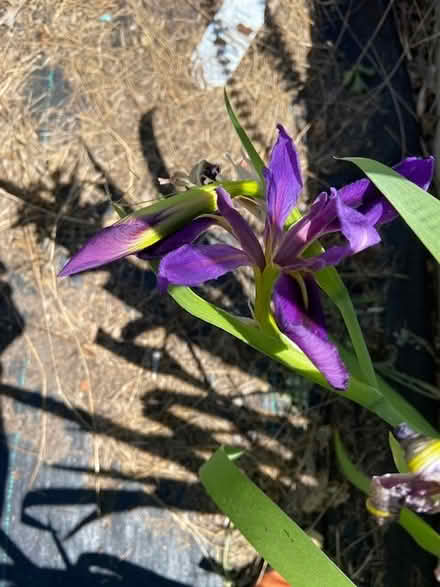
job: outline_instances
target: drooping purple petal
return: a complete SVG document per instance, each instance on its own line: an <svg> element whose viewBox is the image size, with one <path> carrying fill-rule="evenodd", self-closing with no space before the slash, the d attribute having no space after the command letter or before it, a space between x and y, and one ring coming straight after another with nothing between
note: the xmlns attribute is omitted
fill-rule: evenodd
<svg viewBox="0 0 440 587"><path fill-rule="evenodd" d="M181 229L151 246L139 252L138 257L148 260L163 256L180 247L186 244L191 244L200 236L213 225L217 223L214 217L201 217L192 221Z"/></svg>
<svg viewBox="0 0 440 587"><path fill-rule="evenodd" d="M416 512L421 513L434 514L440 512L440 485L438 481L430 480L422 478L420 475L414 475L414 478L411 484L411 490L409 494L405 499L405 506Z"/></svg>
<svg viewBox="0 0 440 587"><path fill-rule="evenodd" d="M394 170L401 175L417 185L424 190L427 190L430 186L433 178L435 159L431 156L426 158L414 157L408 157L393 167Z"/></svg>
<svg viewBox="0 0 440 587"><path fill-rule="evenodd" d="M362 213L367 216L372 223L377 226L391 221L396 218L398 214L394 208L369 179L361 179L345 186L338 191L340 197L348 206L357 208ZM410 157L405 159L395 166L393 168L396 172L425 190L429 188L432 180L434 169L434 159L431 157L426 158Z"/></svg>
<svg viewBox="0 0 440 587"><path fill-rule="evenodd" d="M268 169L264 170L266 186L267 217L265 230L266 240L270 240L273 245L282 233L285 222L292 209L296 206L299 195L303 187L298 155L292 140L283 127L278 124L279 135L272 151Z"/></svg>
<svg viewBox="0 0 440 587"><path fill-rule="evenodd" d="M367 508L376 518L379 524L383 524L387 520L397 518L401 509L404 505L405 497L411 492L411 483L414 476L411 474L387 474L380 476L373 476L369 489L369 495L366 504Z"/></svg>
<svg viewBox="0 0 440 587"><path fill-rule="evenodd" d="M312 362L326 378L331 385L337 389L346 389L348 381L348 373L340 357L336 346L328 340L319 295L319 289L311 277L304 280L307 289L308 301L308 307L306 308L301 289L296 280L288 275L281 275L276 284L274 290L273 298L276 320L279 327L309 358Z"/></svg>
<svg viewBox="0 0 440 587"><path fill-rule="evenodd" d="M264 268L265 260L263 251L254 232L248 223L234 207L231 199L228 193L221 187L216 189L217 195L217 201L219 210L223 217L228 221L231 226L235 236L243 248L253 260L255 265L262 269Z"/></svg>
<svg viewBox="0 0 440 587"><path fill-rule="evenodd" d="M374 514L384 518L397 515L401 508L407 507L419 513L424 513L433 514L438 512L440 508L440 484L436 481L424 479L420 475L410 474L387 474L380 476L374 476L371 483L367 503L368 509Z"/></svg>
<svg viewBox="0 0 440 587"><path fill-rule="evenodd" d="M347 244L332 246L324 253L318 257L325 265L335 265L348 256L356 254L369 247L379 243L381 241L381 237L367 216L345 204L340 197L336 196L335 201L338 220L341 232L347 240Z"/></svg>
<svg viewBox="0 0 440 587"><path fill-rule="evenodd" d="M336 265L344 259L380 242L381 238L368 216L364 215L357 210L347 205L340 196L339 192L332 188L330 197L324 207L317 208L315 217L311 218L310 227L305 222L308 215L300 221L304 223L303 227L299 226L299 231L307 231L307 238L309 243L315 239L329 232L333 232L337 224L339 230L347 240L346 244L332 246L322 254L308 258L294 257L293 254L295 234L287 234L279 253L275 258L277 263L290 270L308 269L310 271L317 271L329 265ZM295 230L296 224L291 230ZM302 239L306 238L304 233Z"/></svg>
<svg viewBox="0 0 440 587"><path fill-rule="evenodd" d="M148 244L146 236L154 224L153 218L131 217L119 222L102 230L89 239L83 247L68 261L59 274L60 277L68 276L89 269L98 267L129 255L141 249Z"/></svg>
<svg viewBox="0 0 440 587"><path fill-rule="evenodd" d="M162 291L170 285L198 286L209 280L217 278L241 266L252 264L252 261L246 253L232 246L220 244L214 245L185 245L170 253L160 261L158 273L158 285Z"/></svg>

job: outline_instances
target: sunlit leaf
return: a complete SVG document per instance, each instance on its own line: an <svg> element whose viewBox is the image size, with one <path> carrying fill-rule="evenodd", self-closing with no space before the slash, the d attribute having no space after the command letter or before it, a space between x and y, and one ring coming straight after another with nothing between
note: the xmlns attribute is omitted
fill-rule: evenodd
<svg viewBox="0 0 440 587"><path fill-rule="evenodd" d="M413 183L404 178L392 169L374 160L358 157L342 159L352 162L360 168L392 204L438 262L440 262L440 201Z"/></svg>
<svg viewBox="0 0 440 587"><path fill-rule="evenodd" d="M436 435L435 431L423 417L382 379L377 379L378 385L377 389L364 382L363 374L354 355L346 349L339 347L339 351L350 373L349 387L345 392L332 389L322 375L300 349L294 345L284 336L275 337L262 330L260 326L253 320L238 317L217 307L200 297L188 287L175 286L169 288L169 293L180 306L194 316L223 330L262 353L327 389L331 389L346 399L353 401L375 413L392 426L396 426L405 420L414 429L429 435Z"/></svg>
<svg viewBox="0 0 440 587"><path fill-rule="evenodd" d="M243 147L250 159L263 184L264 184L263 170L265 165L259 154L257 152L245 131L240 124L235 114L228 98L226 90L224 92L224 98L227 111L230 119L238 135Z"/></svg>
<svg viewBox="0 0 440 587"><path fill-rule="evenodd" d="M205 488L216 504L271 566L275 569L294 587L343 587L354 585L342 572L284 512L272 501L231 462L223 449L219 449L200 471L201 480Z"/></svg>
<svg viewBox="0 0 440 587"><path fill-rule="evenodd" d="M284 343L282 339L274 337L263 331L255 320L238 317L217 307L202 298L189 288L180 286L171 286L168 291L179 305L193 315L224 330L249 345L272 358L289 366L315 382L326 385L326 381L322 375L300 349Z"/></svg>

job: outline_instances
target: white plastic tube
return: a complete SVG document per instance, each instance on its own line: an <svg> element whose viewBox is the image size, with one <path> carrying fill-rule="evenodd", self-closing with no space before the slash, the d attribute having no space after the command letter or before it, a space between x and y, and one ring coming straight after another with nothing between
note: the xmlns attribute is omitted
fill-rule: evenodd
<svg viewBox="0 0 440 587"><path fill-rule="evenodd" d="M224 86L238 66L260 28L263 26L266 0L225 0L216 14L213 20L208 26L199 44L192 54L193 76L200 88Z"/></svg>

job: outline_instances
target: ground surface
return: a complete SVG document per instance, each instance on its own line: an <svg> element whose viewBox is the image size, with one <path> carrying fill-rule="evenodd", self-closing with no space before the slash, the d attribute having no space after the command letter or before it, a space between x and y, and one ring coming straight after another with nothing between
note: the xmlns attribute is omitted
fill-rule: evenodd
<svg viewBox="0 0 440 587"><path fill-rule="evenodd" d="M115 220L108 197L132 204L157 198L157 179L205 158L220 163L227 171L226 151L239 158L239 145L227 122L221 90L199 90L191 76L191 54L216 9L216 2L136 1L80 3L76 0L15 2L0 6L0 199L0 268L2 316L2 415L10 448L9 463L22 463L20 489L11 504L24 500L20 530L17 516L1 527L14 540L27 524L29 552L24 553L35 565L51 567L50 557L60 556L59 569L66 566L54 545L35 557L38 535L66 537L64 547L73 559L83 550L106 553L186 584L218 584L218 575L239 576L243 585L255 572L253 551L214 509L197 481L197 469L221 442L248 449L243 465L257 483L306 529L318 531L326 550L359 585L382 585L382 538L363 512L363 498L350 491L335 469L330 444L331 424L340 421L353 457L372 473L386 446L385 430L371 417L320 391L207 325L198 323L154 289L154 276L142 262L129 259L75 278L59 281L55 275L68 257L98 228ZM233 106L260 151L265 155L275 136L275 124L281 121L298 140L309 196L324 188L339 165L329 156L359 153L374 157L375 144L363 141L362 128L380 108L379 92L356 92L348 81L337 43L322 43L316 26L331 26L338 11L305 2L269 3L265 26L228 85ZM359 263L349 264L341 271L354 290L357 306L376 358L383 358L384 345L382 317L387 275L393 272L392 262L380 249ZM243 278L230 278L208 289L206 295L239 312L246 308ZM164 544L175 531L183 552L196 543L196 554L190 562L165 552L151 561L143 545L148 531L148 547L155 540ZM106 548L105 531L120 537L131 523L135 534L126 535L114 552ZM407 142L401 126L384 129L405 155ZM25 515L27 506L42 507L36 521ZM194 570L203 558L206 571ZM87 504L84 516L77 503Z"/></svg>

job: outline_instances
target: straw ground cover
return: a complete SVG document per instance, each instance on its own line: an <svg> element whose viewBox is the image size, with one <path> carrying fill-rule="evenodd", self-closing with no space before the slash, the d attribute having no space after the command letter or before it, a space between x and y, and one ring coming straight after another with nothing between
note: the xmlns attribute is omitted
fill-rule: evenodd
<svg viewBox="0 0 440 587"><path fill-rule="evenodd" d="M228 577L252 563L255 554L213 509L197 482L197 469L221 442L247 448L244 465L261 487L305 527L315 532L330 554L359 584L380 585L382 569L381 537L365 516L361 497L345 508L349 490L334 468L329 440L331 420L346 421L352 455L373 471L377 459L367 440L382 433L373 418L309 387L293 375L205 325L199 324L154 290L154 278L145 263L131 259L71 280L57 281L55 272L94 230L115 220L109 198L131 206L159 197L157 177L166 177L203 159L219 163L227 174L226 151L239 160L239 144L228 123L221 90L200 90L191 77L191 54L219 3L212 2L128 1L81 3L76 0L29 2L16 0L0 8L1 51L0 82L1 117L0 122L0 235L3 282L9 284L9 320L22 325L23 332L2 353L3 383L23 389L21 394L6 393L1 405L8 433L21 433L21 448L36 456L31 481L37 485L42 467L69 463L76 447L75 434L86 435L88 448L84 483L95 489L98 505L100 492L134 478L163 506L175 512L175 524L181 524ZM311 191L323 186L322 174L333 164L328 154L341 154L337 140L353 119L375 107L375 95L356 95L343 85L344 73L337 59L337 47L321 46L314 36L318 15L307 2L269 3L266 24L228 85L234 109L263 154L274 139L276 122L283 121L297 140ZM381 298L372 286L371 274L383 272L379 255L371 255L360 264L346 269L347 277L359 286L360 311L378 355L382 350ZM225 306L246 312L246 304L236 300L251 285L245 275L210 286L205 293ZM322 91L333 76L336 96ZM145 509L138 508L147 525L151 522ZM379 311L367 312L372 299ZM175 491L160 491L171 483ZM312 89L315 103L309 104Z"/></svg>

